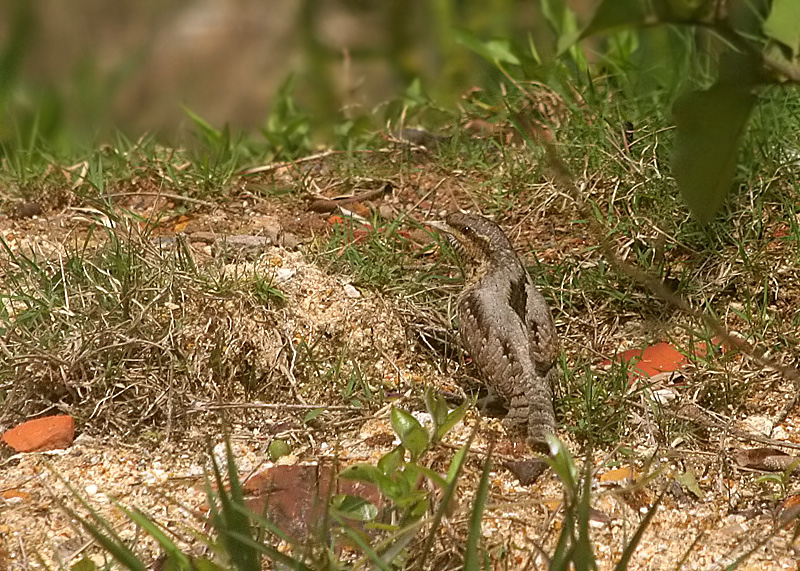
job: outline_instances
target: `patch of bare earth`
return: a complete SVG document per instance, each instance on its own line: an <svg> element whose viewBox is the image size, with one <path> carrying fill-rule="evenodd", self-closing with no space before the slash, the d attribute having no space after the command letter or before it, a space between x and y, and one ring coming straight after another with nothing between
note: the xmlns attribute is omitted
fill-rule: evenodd
<svg viewBox="0 0 800 571"><path fill-rule="evenodd" d="M147 559L155 560L159 549L111 505L110 498L138 507L173 531L181 544L202 552L188 531L205 525L203 474L208 468L206 441L221 455L223 424L231 435L240 471L245 477L271 466L266 448L276 437L289 441L292 453L281 464L337 460L342 466L357 461L373 463L393 446L388 402L422 411L421 389L428 383L454 393L465 376L456 361L448 363L419 342L419 323L430 325L408 299L358 284L338 265L320 268L314 250L345 212L366 217L354 225L366 234L375 230L365 220L376 211L384 221L403 215L423 221L455 207L476 208L493 190L475 186L480 176L445 171L422 156L378 160L371 180L348 177L323 164L298 173L287 167L239 184L235 203L186 215L163 212L164 204L145 204L140 214L162 220L141 259L150 264L173 264L175 252L187 247L205 279L263 277L286 298L258 304L236 291L211 295L187 271L177 272L168 296L150 296L151 306L138 307L131 318L162 327L156 351L169 356L157 361L155 353L129 352L115 382L100 374L100 365L78 351L43 369L36 353L16 353L4 342L16 376L0 383L6 397L0 428L9 428L27 416L57 411L77 416L79 435L72 447L60 453L3 454L0 471L0 568L41 568L40 561L68 563L84 555L103 560L88 534L60 508L60 502L77 505L64 480L80 493ZM632 383L619 447L594 451L594 547L602 569L611 567L658 496L663 499L632 560L633 569L670 569L681 561L689 569L723 568L763 539L741 569L795 568L798 548L790 528L782 529L780 504L788 492L756 481L763 472L735 465L734 449L753 446L754 419L770 420L791 392L791 383L735 354L714 364L698 363L684 370L679 384L671 377L656 379L646 391ZM688 348L693 342L677 324L681 315L662 322L652 316L619 313L613 303L571 290L570 277L599 261L584 227L571 221L574 214L547 184L531 191L507 228L523 255L530 244L544 265L572 260L558 287L542 288L553 305L568 362L598 362L630 347L643 347L662 338ZM551 472L529 487L519 486L507 471L497 467L491 476L489 505L482 524L483 538L497 568L542 568L560 530L562 487ZM428 459L434 470L445 471L454 448L465 441L474 422L481 427L459 487L459 507L444 521L432 567L456 569L468 529L470 503L490 441L503 437L498 421L471 414ZM93 213L65 210L29 219L0 221L2 235L16 253L31 244L54 272L89 224L99 224ZM721 376L745 378L755 386L744 410L729 411L697 397ZM307 205L315 200L373 191L390 181L392 191L330 211L308 212ZM274 236L273 243L236 255L218 253L225 236ZM772 439L798 443L798 419L793 412L772 431ZM46 382L80 387L80 391L56 390L56 401L10 384L28 382L35 388ZM308 201L265 199L264 188L301 187ZM661 387L673 391L675 402L655 403L650 395ZM417 245L431 239L417 228L408 228L408 239ZM299 250L286 249L287 233L307 244ZM302 420L316 406L326 410L309 425ZM666 433L664 427L688 423L691 429ZM425 251L420 266L439 254ZM580 458L583 447L573 442L572 451ZM4 272L18 270L6 259ZM80 376L69 364L83 366Z"/></svg>

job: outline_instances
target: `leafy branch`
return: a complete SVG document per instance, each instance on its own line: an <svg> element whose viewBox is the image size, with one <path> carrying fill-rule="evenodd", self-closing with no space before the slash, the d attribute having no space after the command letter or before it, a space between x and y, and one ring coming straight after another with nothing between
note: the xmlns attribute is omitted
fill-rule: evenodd
<svg viewBox="0 0 800 571"><path fill-rule="evenodd" d="M794 0L763 0L758 3L738 0L601 0L591 21L575 40L627 28L639 28L671 25L686 26L710 32L710 41L719 40L718 55L712 62L710 71L718 77L712 87L689 91L677 100L673 106L676 134L672 158L673 173L682 196L695 217L702 222L710 221L722 205L732 185L742 140L751 114L758 102L758 88L770 84L800 84L800 69L792 61L800 51L800 4Z"/></svg>

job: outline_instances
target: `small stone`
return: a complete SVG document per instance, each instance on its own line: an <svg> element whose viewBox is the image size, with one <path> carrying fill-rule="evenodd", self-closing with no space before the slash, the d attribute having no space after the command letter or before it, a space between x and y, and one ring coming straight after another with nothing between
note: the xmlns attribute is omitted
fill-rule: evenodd
<svg viewBox="0 0 800 571"><path fill-rule="evenodd" d="M95 484L88 484L85 488L87 495L92 496L96 495L98 491L98 486Z"/></svg>
<svg viewBox="0 0 800 571"><path fill-rule="evenodd" d="M275 243L269 236L241 235L232 235L220 239L214 242L212 249L212 253L216 256L220 256L227 260L236 259L242 259L251 260L255 259L262 254Z"/></svg>
<svg viewBox="0 0 800 571"><path fill-rule="evenodd" d="M742 430L760 435L769 436L773 427L771 419L766 416L752 415L740 421L740 426Z"/></svg>
<svg viewBox="0 0 800 571"><path fill-rule="evenodd" d="M302 242L300 238L294 234L287 232L283 232L282 239L281 243L284 248L288 250L294 250L298 248Z"/></svg>
<svg viewBox="0 0 800 571"><path fill-rule="evenodd" d="M537 458L528 458L528 459L516 461L507 461L503 464L517 479L522 486L529 486L536 482L540 475L548 468L548 464L544 460Z"/></svg>
<svg viewBox="0 0 800 571"><path fill-rule="evenodd" d="M35 202L25 202L20 204L13 210L12 217L20 219L33 217L41 215L43 211L41 206Z"/></svg>
<svg viewBox="0 0 800 571"><path fill-rule="evenodd" d="M662 389L657 389L652 392L652 401L658 404L662 405L666 405L677 400L678 396L677 392L671 388L664 388Z"/></svg>
<svg viewBox="0 0 800 571"><path fill-rule="evenodd" d="M296 271L290 268L283 268L283 267L276 270L274 282L277 284L281 284L287 282L295 275Z"/></svg>
<svg viewBox="0 0 800 571"><path fill-rule="evenodd" d="M358 289L351 284L344 284L343 288L345 295L349 298L360 298L361 294Z"/></svg>
<svg viewBox="0 0 800 571"><path fill-rule="evenodd" d="M397 211L395 207L390 204L382 203L378 208L379 214L384 218L388 220L394 220L397 215Z"/></svg>
<svg viewBox="0 0 800 571"><path fill-rule="evenodd" d="M8 504L19 504L31 500L31 495L27 492L17 489L9 489L0 493L0 497Z"/></svg>
<svg viewBox="0 0 800 571"><path fill-rule="evenodd" d="M773 431L771 436L773 439L787 441L790 439L789 433L782 427L778 425Z"/></svg>
<svg viewBox="0 0 800 571"><path fill-rule="evenodd" d="M152 238L151 242L156 249L163 250L170 250L175 247L176 241L173 237L161 236L161 237Z"/></svg>
<svg viewBox="0 0 800 571"><path fill-rule="evenodd" d="M5 432L2 436L2 440L9 446L17 452L25 452L44 451L67 448L72 444L75 435L74 419L68 415L57 415L37 419L25 422Z"/></svg>

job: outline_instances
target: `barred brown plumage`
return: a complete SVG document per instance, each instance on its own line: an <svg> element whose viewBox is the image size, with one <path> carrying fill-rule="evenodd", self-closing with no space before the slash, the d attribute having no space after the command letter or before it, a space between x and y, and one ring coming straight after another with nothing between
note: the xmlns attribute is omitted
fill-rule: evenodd
<svg viewBox="0 0 800 571"><path fill-rule="evenodd" d="M435 225L457 241L459 253L467 264L467 282L458 302L459 332L463 348L473 360L483 381L503 400L509 412L503 423L510 437L522 437L535 451L547 453L544 435L555 431L555 418L552 397L552 385L558 374L554 365L558 351L558 343L551 313L544 298L534 286L530 277L503 231L496 223L481 216L454 212L448 216L444 225Z"/></svg>

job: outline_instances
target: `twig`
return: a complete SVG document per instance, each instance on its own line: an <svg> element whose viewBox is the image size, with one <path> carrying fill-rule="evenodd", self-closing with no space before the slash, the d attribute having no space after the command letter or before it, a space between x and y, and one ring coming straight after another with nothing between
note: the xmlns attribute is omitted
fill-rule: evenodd
<svg viewBox="0 0 800 571"><path fill-rule="evenodd" d="M380 198L383 195L392 191L393 187L390 182L386 182L382 188L365 192L361 194L347 197L331 199L325 198L316 199L309 205L308 210L313 212L324 213L332 212L343 205Z"/></svg>
<svg viewBox="0 0 800 571"><path fill-rule="evenodd" d="M247 176L275 171L282 168L323 159L335 154L342 153L348 151L334 150L330 149L323 152L296 159L292 161L277 163L273 163L268 165L264 165L243 170L238 173L241 176Z"/></svg>
<svg viewBox="0 0 800 571"><path fill-rule="evenodd" d="M800 397L800 392L794 391L791 398L781 409L778 413L771 418L771 428L770 435L775 427L785 421L789 414L796 406Z"/></svg>
<svg viewBox="0 0 800 571"><path fill-rule="evenodd" d="M369 153L374 153L378 151L368 149L352 150L336 150L330 149L319 153L299 158L295 160L249 168L239 172L239 176L248 176L271 172L283 168L293 166L304 163L320 160L336 154Z"/></svg>
<svg viewBox="0 0 800 571"><path fill-rule="evenodd" d="M208 201L203 200L170 193L158 192L134 192L112 193L105 195L109 198L132 196L147 196L160 197L173 200L191 203L213 208L219 207L219 205Z"/></svg>
<svg viewBox="0 0 800 571"><path fill-rule="evenodd" d="M339 405L286 403L262 403L258 402L244 403L215 403L199 401L195 401L194 408L185 410L183 414L206 412L216 410L243 409L298 410L311 410L319 408L329 410L354 411L363 411L363 408L350 405Z"/></svg>
<svg viewBox="0 0 800 571"><path fill-rule="evenodd" d="M684 299L672 291L660 280L624 261L617 255L611 244L610 235L595 218L574 181L571 173L552 143L544 142L549 167L556 186L573 198L582 216L588 222L599 241L599 248L603 255L615 268L635 281L645 286L655 295L696 319L704 323L727 344L737 349L765 368L773 369L794 383L795 387L800 389L800 371L789 365L784 365L771 358L742 338L735 336L715 318L707 313L694 308Z"/></svg>
<svg viewBox="0 0 800 571"><path fill-rule="evenodd" d="M716 420L707 412L695 404L689 411L685 409L682 411L673 411L665 407L661 411L675 419L687 421L700 425L705 428L709 428L722 431L742 441L749 441L767 445L779 448L786 448L796 450L800 450L800 444L786 441L778 440L758 434L752 433L737 429L723 422ZM646 405L634 403L638 408L643 409Z"/></svg>

